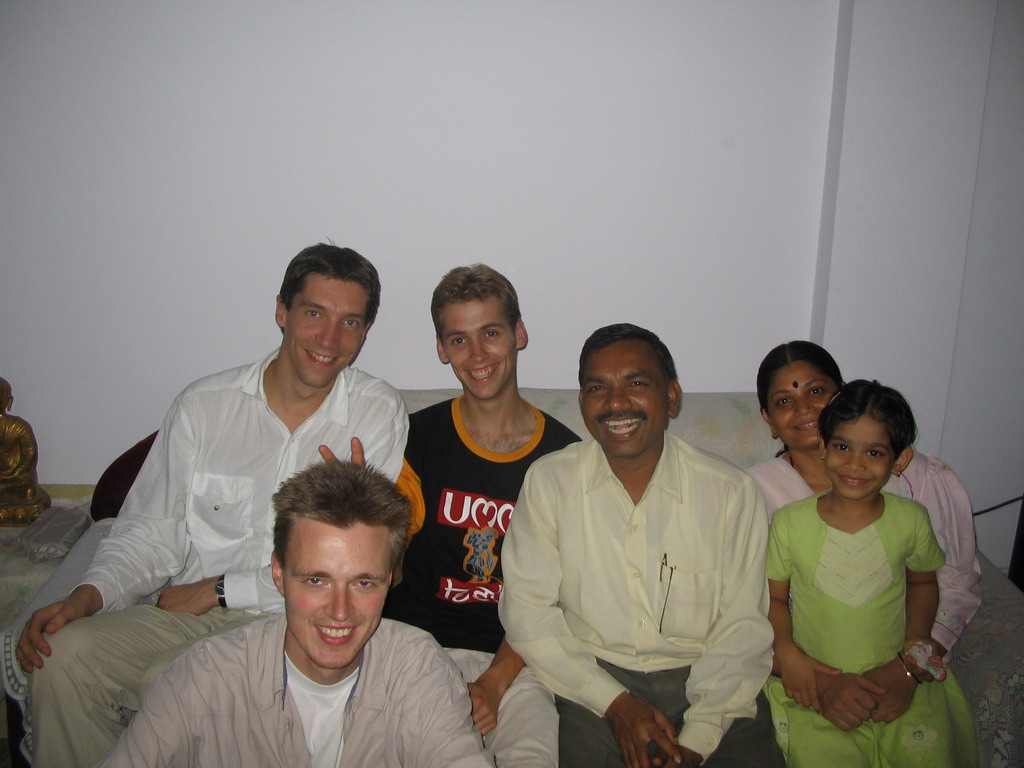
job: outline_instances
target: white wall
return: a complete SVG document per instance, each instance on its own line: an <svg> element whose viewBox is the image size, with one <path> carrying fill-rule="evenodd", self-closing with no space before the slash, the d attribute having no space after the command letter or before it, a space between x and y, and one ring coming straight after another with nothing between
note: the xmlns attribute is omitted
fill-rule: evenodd
<svg viewBox="0 0 1024 768"><path fill-rule="evenodd" d="M195 377L254 359L278 343L272 304L286 261L303 246L328 238L361 251L379 267L384 285L383 309L359 365L404 387L450 385L450 374L435 359L426 304L433 284L450 266L484 260L509 274L521 292L531 343L521 365L524 385L572 387L580 342L596 326L627 319L658 330L676 354L685 390L750 390L760 357L779 341L810 336L816 277L832 270L819 307L821 335L849 374L873 375L907 389L921 419L926 450L956 451L943 432L950 370L970 338L954 347L995 3L847 0L596 3L587 0L498 4L462 2L167 2L8 0L0 5L0 260L0 372L15 385L15 412L31 420L40 441L43 482L93 482L112 457L157 425L173 395ZM936 330L912 330L910 347L882 338L883 330L921 322ZM878 296L872 276L884 268L894 277ZM833 70L846 44L850 71ZM1005 244L998 222L990 238ZM1020 146L998 146L1019 159Z"/></svg>
<svg viewBox="0 0 1024 768"><path fill-rule="evenodd" d="M910 398L921 429L919 448L941 455L959 472L979 510L1020 494L1024 483L1024 460L1014 440L1024 429L1020 382L1024 373L1024 249L1024 192L1019 184L1024 166L1024 5L1019 0L892 3L860 0L853 4L851 44L832 240L827 242L830 257L823 341L840 358L846 378L871 376L898 387ZM1009 563L1020 503L976 519L979 546L998 565Z"/></svg>
<svg viewBox="0 0 1024 768"><path fill-rule="evenodd" d="M964 3L960 0L896 3L874 0L855 3L834 231L824 343L837 357L847 379L871 377L902 390L913 406L920 430L918 445L934 454L939 448L957 324L996 1Z"/></svg>
<svg viewBox="0 0 1024 768"><path fill-rule="evenodd" d="M329 238L365 253L382 271L385 303L360 365L402 386L448 385L451 374L436 361L427 309L430 290L448 267L483 259L509 274L521 291L532 342L523 366L524 384L573 386L579 345L595 326L626 319L658 329L679 357L684 385L692 390L751 389L755 362L778 339L805 334L824 150L835 7L814 0L758 9L748 5L644 3L641 10L586 2L495 4L463 3L141 3L8 2L0 19L4 214L0 238L3 256L3 369L15 385L19 411L35 425L42 447L42 478L88 482L124 446L156 426L174 393L198 375L252 360L278 343L272 304L286 261L305 244ZM763 287L787 274L786 301L777 304Z"/></svg>
<svg viewBox="0 0 1024 768"><path fill-rule="evenodd" d="M977 182L967 248L967 257L947 409L942 440L942 455L951 463L971 490L976 508L984 508L1020 494L1024 486L1024 458L1019 446L1024 429L1024 219L1024 155L1021 150L1024 133L1024 1L999 0L978 165ZM977 518L978 545L997 562L1008 563L1020 503Z"/></svg>

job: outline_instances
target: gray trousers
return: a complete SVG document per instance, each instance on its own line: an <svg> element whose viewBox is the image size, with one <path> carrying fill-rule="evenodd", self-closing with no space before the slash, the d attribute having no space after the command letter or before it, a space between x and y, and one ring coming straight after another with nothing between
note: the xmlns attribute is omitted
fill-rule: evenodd
<svg viewBox="0 0 1024 768"><path fill-rule="evenodd" d="M559 715L559 768L622 768L624 764L619 746L606 719L595 714L585 707L561 697L556 697L556 705ZM784 768L785 762L776 742L768 702L760 692L757 697L756 717L736 719L725 734L719 746L702 764L702 768ZM598 664L629 690L630 694L647 702L660 709L678 730L682 727L683 715L690 705L685 696L685 688L689 673L689 667L648 674L620 668L598 659ZM651 756L655 754L652 741Z"/></svg>

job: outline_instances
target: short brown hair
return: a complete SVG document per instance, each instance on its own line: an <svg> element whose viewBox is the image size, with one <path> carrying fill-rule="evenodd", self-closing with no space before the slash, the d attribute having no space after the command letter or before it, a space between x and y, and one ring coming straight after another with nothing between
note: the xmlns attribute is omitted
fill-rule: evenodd
<svg viewBox="0 0 1024 768"><path fill-rule="evenodd" d="M510 281L500 273L484 263L454 268L445 275L434 290L431 303L431 314L437 337L441 337L440 316L441 312L448 304L497 298L510 327L514 327L521 318L518 296Z"/></svg>
<svg viewBox="0 0 1024 768"><path fill-rule="evenodd" d="M273 535L275 557L283 565L293 523L299 519L308 519L342 528L349 528L360 523L370 526L382 526L389 530L391 545L391 565L395 566L405 541L409 515L409 502L383 474L371 467L359 467L349 462L327 461L316 463L289 479L272 497L276 515Z"/></svg>
<svg viewBox="0 0 1024 768"><path fill-rule="evenodd" d="M353 249L320 243L304 249L292 259L288 266L278 295L286 309L290 309L293 299L304 287L306 278L311 275L320 275L327 278L351 282L363 288L367 295L366 315L364 320L367 327L374 322L380 303L381 287L377 270L367 259Z"/></svg>

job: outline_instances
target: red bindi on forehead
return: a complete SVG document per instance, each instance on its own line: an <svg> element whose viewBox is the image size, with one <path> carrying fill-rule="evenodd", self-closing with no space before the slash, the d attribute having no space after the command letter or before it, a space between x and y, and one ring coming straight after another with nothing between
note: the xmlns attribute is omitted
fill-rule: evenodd
<svg viewBox="0 0 1024 768"><path fill-rule="evenodd" d="M792 383L792 387L795 389L799 387L799 385L798 381L794 380Z"/></svg>

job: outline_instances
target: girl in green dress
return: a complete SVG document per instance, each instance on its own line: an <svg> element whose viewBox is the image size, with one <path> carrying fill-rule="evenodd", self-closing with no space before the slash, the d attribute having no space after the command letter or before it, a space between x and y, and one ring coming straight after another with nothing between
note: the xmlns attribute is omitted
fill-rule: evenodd
<svg viewBox="0 0 1024 768"><path fill-rule="evenodd" d="M909 461L916 428L910 408L898 391L860 379L844 386L819 416L820 449L832 490L779 509L772 522L768 550L769 616L775 631L773 676L765 683L778 739L790 766L882 766L896 768L972 768L978 759L971 714L960 687L944 669L930 637L938 599L935 571L945 562L923 505L881 491L892 472L900 472Z"/></svg>

